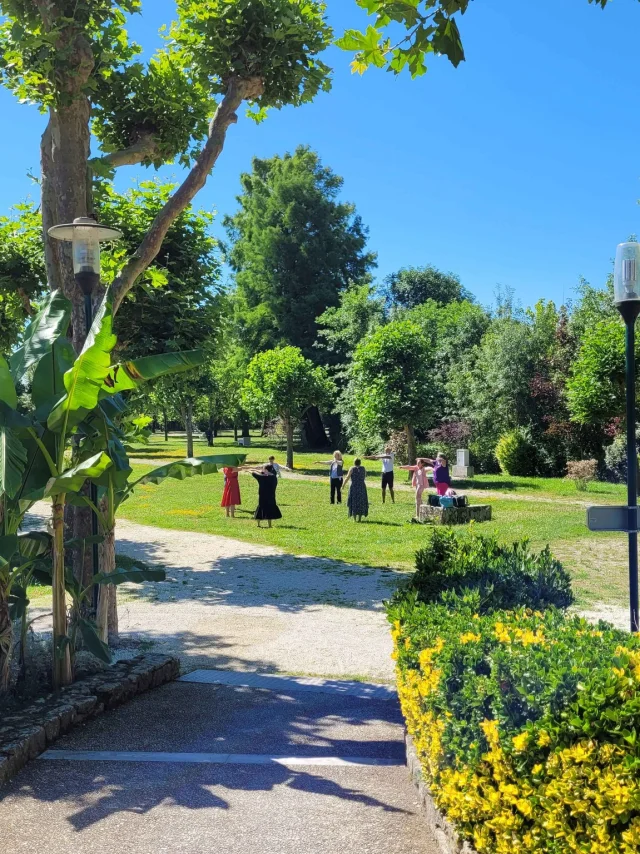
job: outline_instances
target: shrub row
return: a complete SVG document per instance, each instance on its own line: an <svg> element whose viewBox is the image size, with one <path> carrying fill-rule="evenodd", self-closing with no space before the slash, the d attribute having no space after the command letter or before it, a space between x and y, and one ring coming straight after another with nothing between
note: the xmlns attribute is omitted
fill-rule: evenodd
<svg viewBox="0 0 640 854"><path fill-rule="evenodd" d="M436 803L481 854L569 854L635 854L640 848L640 639L600 622L596 627L579 618L566 616L552 601L566 601L565 573L546 551L536 557L522 543L505 552L529 556L522 565L554 566L537 602L532 584L513 585L516 592L505 596L499 560L495 572L484 561L495 549L495 542L473 534L463 548L467 569L456 574L445 570L457 559L451 546L440 566L423 562L415 580L388 603L401 706ZM487 595L493 571L498 603L509 601L510 610L493 609ZM429 576L457 579L455 584L427 584ZM432 556L441 548L441 532L436 532ZM462 589L466 572L469 590ZM525 601L516 604L518 590Z"/></svg>

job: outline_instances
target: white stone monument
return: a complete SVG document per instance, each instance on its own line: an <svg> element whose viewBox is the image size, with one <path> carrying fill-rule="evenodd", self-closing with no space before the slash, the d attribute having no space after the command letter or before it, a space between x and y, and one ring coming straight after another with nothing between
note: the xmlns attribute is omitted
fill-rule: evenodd
<svg viewBox="0 0 640 854"><path fill-rule="evenodd" d="M453 468L453 477L466 479L474 477L474 468L470 464L470 457L468 449L457 449L457 455L456 464Z"/></svg>

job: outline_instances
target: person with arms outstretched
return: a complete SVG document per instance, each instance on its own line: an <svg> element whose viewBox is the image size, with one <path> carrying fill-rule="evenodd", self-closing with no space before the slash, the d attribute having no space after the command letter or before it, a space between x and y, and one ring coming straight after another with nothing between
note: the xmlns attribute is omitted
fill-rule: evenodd
<svg viewBox="0 0 640 854"><path fill-rule="evenodd" d="M319 465L329 465L330 483L330 503L334 505L337 495L337 503L341 505L342 499L343 476L344 462L341 452L336 449L331 460L323 461L315 461Z"/></svg>
<svg viewBox="0 0 640 854"><path fill-rule="evenodd" d="M386 500L386 490L388 486L392 503L395 503L394 486L394 468L395 456L390 446L386 446L383 454L365 456L364 459L371 460L380 460L382 463L382 477L381 481L382 495L382 503L384 504Z"/></svg>

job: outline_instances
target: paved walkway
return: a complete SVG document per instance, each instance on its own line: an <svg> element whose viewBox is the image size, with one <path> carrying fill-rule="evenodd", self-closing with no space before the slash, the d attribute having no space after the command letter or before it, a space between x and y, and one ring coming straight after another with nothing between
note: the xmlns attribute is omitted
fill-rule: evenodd
<svg viewBox="0 0 640 854"><path fill-rule="evenodd" d="M395 574L309 558L297 558L219 537L149 528L128 523L120 525L118 551L168 565L171 582L128 593L121 610L124 642L143 634L155 642L154 651L178 651L188 672L180 681L151 692L73 731L28 767L0 795L0 837L7 851L35 854L219 854L379 854L438 854L419 812L416 791L404 766L403 725L393 690L389 685L391 671L389 635L380 604L395 586Z"/></svg>

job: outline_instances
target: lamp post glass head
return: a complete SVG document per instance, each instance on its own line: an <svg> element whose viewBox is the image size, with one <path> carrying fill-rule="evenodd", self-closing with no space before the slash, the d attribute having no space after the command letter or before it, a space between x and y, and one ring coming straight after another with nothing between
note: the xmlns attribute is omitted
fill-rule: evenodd
<svg viewBox="0 0 640 854"><path fill-rule="evenodd" d="M640 243L634 242L628 242L617 245L614 274L614 301L618 307L630 302L640 302Z"/></svg>
<svg viewBox="0 0 640 854"><path fill-rule="evenodd" d="M74 273L76 276L90 274L94 276L99 276L100 270L100 242L119 239L123 234L118 230L101 225L89 217L78 217L70 224L65 224L54 226L48 232L51 237L72 243Z"/></svg>

